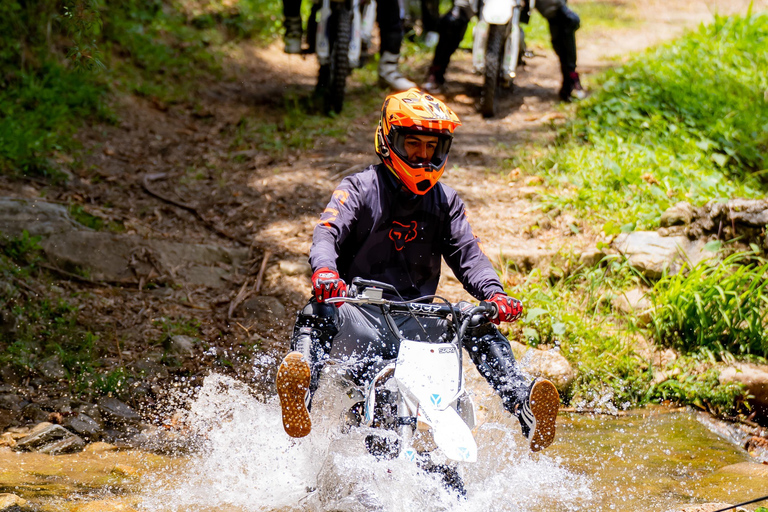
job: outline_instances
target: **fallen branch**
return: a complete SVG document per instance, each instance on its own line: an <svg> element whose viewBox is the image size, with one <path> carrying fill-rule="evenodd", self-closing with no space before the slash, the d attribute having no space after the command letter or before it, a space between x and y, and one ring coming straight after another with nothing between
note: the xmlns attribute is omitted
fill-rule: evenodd
<svg viewBox="0 0 768 512"><path fill-rule="evenodd" d="M247 279L246 279L235 298L231 301L228 309L228 313L227 317L232 319L234 311L237 307L251 292L246 291L249 283Z"/></svg>
<svg viewBox="0 0 768 512"><path fill-rule="evenodd" d="M241 239L241 238L226 231L204 217L194 206L171 198L152 188L149 183L167 177L167 173L157 173L153 174L145 174L142 179L142 188L149 194L167 203L185 210L193 214L199 220L210 230L219 235L247 247L251 247L252 241Z"/></svg>
<svg viewBox="0 0 768 512"><path fill-rule="evenodd" d="M271 256L271 251L265 251L259 271L255 282L254 293L258 294L260 290L266 268L268 261Z"/></svg>

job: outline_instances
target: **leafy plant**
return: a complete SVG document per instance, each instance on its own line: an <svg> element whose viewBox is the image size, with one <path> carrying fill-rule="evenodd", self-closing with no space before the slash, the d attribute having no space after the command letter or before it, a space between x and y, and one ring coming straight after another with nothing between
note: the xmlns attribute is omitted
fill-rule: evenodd
<svg viewBox="0 0 768 512"><path fill-rule="evenodd" d="M545 177L553 190L543 200L551 207L576 210L604 224L606 234L616 234L624 230L655 228L662 212L672 204L684 200L697 204L721 197L763 197L765 192L765 170L768 165L768 103L764 99L764 91L768 89L768 76L762 71L768 67L768 15L752 14L743 17L717 17L715 22L664 46L645 52L626 65L607 72L598 80L603 87L576 109L577 118L565 127L558 142L543 157L517 160L511 163Z"/></svg>
<svg viewBox="0 0 768 512"><path fill-rule="evenodd" d="M768 335L765 330L768 319L768 262L748 253L732 254L714 266L704 261L687 271L665 276L656 284L651 294L654 305L653 318L654 335L658 343L691 352L704 348L717 352L729 351L738 354L751 354L768 357Z"/></svg>

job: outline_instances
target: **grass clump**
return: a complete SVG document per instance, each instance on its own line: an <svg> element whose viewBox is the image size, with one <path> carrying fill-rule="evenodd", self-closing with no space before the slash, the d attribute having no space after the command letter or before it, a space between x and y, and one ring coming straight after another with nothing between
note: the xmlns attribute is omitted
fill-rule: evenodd
<svg viewBox="0 0 768 512"><path fill-rule="evenodd" d="M684 272L664 276L654 287L651 297L655 306L653 312L653 332L657 343L688 352L704 348L718 353L727 352L735 354L768 357L768 334L765 329L768 324L768 262L751 254L739 253L729 256L715 265L705 261Z"/></svg>
<svg viewBox="0 0 768 512"><path fill-rule="evenodd" d="M560 143L546 157L528 165L530 171L544 176L557 191L544 199L553 206L574 209L602 222L605 233L656 227L662 212L672 204L684 200L698 205L714 198L738 196L750 198L763 197L766 189L765 173L768 162L768 102L764 98L768 80L768 16L751 14L744 17L717 17L715 22L666 45L645 53L626 65L606 73L600 80L602 88L577 108L577 118L564 129Z"/></svg>
<svg viewBox="0 0 768 512"><path fill-rule="evenodd" d="M649 327L636 313L623 311L615 307L615 299L627 290L648 285L622 258L609 256L597 267L581 267L560 277L543 275L539 270L534 270L521 281L509 287L510 294L520 298L526 306L525 316L518 324L514 336L540 348L547 349L557 348L576 370L576 377L565 400L578 408L601 410L607 412L664 401L693 406L721 416L729 415L741 407L746 397L743 388L736 384L719 384L719 360L733 358L721 347L714 345L712 349L692 343L685 345L673 344L680 351L674 360L664 364L660 364L657 350L650 342L663 323L665 307L656 308ZM657 305L671 300L652 293ZM689 323L693 327L698 318L692 318Z"/></svg>

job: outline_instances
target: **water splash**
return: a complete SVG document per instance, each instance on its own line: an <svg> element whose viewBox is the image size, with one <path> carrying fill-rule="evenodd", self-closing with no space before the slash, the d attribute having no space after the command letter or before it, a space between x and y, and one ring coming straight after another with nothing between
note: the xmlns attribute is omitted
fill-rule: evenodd
<svg viewBox="0 0 768 512"><path fill-rule="evenodd" d="M522 437L504 425L489 422L480 428L476 436L481 449L478 463L458 467L467 489L467 499L461 499L446 489L438 476L426 473L405 460L378 460L365 451L366 428L342 433L339 419L344 403L332 387L318 390L313 407L313 433L305 439L292 440L283 431L277 398L256 398L246 384L230 377L213 374L206 378L187 410L184 420L196 442L197 451L163 474L145 477L142 509L153 512L262 511L339 511L350 512L419 510L425 512L474 511L523 512L541 510L581 510L592 498L589 478L569 471L556 460L545 455L530 455Z"/></svg>

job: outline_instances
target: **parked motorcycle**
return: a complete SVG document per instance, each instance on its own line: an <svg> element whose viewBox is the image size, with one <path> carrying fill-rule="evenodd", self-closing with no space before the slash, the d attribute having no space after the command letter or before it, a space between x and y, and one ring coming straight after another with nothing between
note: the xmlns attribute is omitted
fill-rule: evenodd
<svg viewBox="0 0 768 512"><path fill-rule="evenodd" d="M502 87L507 88L511 87L517 74L517 67L521 64L525 49L524 32L520 25L521 14L524 6L524 0L484 0L479 20L473 31L473 66L476 72L484 76L484 80L480 103L480 112L485 117L493 117L497 112ZM535 7L535 0L529 0L529 11Z"/></svg>
<svg viewBox="0 0 768 512"><path fill-rule="evenodd" d="M313 4L308 23L307 32L309 40L308 48L305 53L316 53L320 66L316 91L321 100L321 106L324 112L328 113L332 110L338 113L343 109L347 78L354 68L359 67L363 45L370 42L372 27L375 16L375 2L371 1L364 4L359 0L316 0Z"/></svg>
<svg viewBox="0 0 768 512"><path fill-rule="evenodd" d="M466 390L462 364L462 342L474 327L487 322L496 312L495 305L483 303L479 307L470 304L432 303L421 301L393 301L382 298L384 290L396 293L393 287L384 283L354 278L347 297L328 299L334 303L371 304L379 306L389 327L401 340L396 360L382 361L374 378L363 388L355 383L353 378L337 368L330 370L343 390L345 422L350 427L370 427L377 432L366 437L366 448L375 456L387 458L401 458L417 464L426 471L441 474L446 486L464 495L463 485L454 466L434 462L429 455L438 448L447 459L460 462L476 462L478 450L472 431L475 426L474 403ZM445 318L445 331L436 339L419 341L402 338L392 314L406 314L416 318Z"/></svg>

